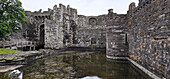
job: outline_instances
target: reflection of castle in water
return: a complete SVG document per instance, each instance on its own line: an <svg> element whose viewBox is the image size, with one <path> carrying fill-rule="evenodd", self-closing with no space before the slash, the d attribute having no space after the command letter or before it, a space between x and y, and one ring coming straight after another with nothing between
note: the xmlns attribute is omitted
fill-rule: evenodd
<svg viewBox="0 0 170 79"><path fill-rule="evenodd" d="M30 79L42 79L57 78L70 79L81 78L85 78L93 76L98 76L98 78L113 78L120 79L122 78L122 75L124 75L123 77L130 78L132 79L135 75L136 78L145 79L145 77L138 72L126 61L120 62L121 61L114 62L116 61L107 61L105 55L105 53L97 51L90 52L68 51L64 51L63 54L50 56L46 58L40 59L20 69L24 74L23 73L23 78ZM133 73L133 77L132 75ZM68 53L69 52L71 53ZM86 76L88 77L85 77Z"/></svg>
<svg viewBox="0 0 170 79"><path fill-rule="evenodd" d="M23 73L18 70L14 70L10 72L8 77L10 78L8 79L23 79Z"/></svg>

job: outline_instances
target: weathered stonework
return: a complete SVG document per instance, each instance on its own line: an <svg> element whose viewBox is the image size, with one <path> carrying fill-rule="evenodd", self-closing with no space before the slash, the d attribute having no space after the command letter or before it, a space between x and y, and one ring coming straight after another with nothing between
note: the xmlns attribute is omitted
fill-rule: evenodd
<svg viewBox="0 0 170 79"><path fill-rule="evenodd" d="M59 40L58 33L58 27L56 23L54 22L56 21L46 20L45 22L44 33L45 33L44 37L45 41L44 39L45 44L45 48L51 48L58 49L56 48L60 46L58 46L59 43L58 38ZM56 25L55 26L55 24L56 24ZM40 26L40 28L41 28L41 27ZM43 31L42 30L42 32L43 32Z"/></svg>
<svg viewBox="0 0 170 79"><path fill-rule="evenodd" d="M101 48L105 47L106 39L105 41L106 37L106 20L105 22L106 18L106 15L96 16L86 16L80 15L78 16L77 31L76 37L77 39L77 44L73 44L76 46L83 47L97 47Z"/></svg>
<svg viewBox="0 0 170 79"><path fill-rule="evenodd" d="M92 29L79 29L78 32L77 37L76 35L77 40L77 44L73 44L73 46L84 47L93 47L96 48L94 47L100 48L104 48L105 47L106 39L106 30L104 28L100 29L94 29L96 28Z"/></svg>
<svg viewBox="0 0 170 79"><path fill-rule="evenodd" d="M106 41L106 52L107 56L119 57L123 57L128 56L127 47L128 47L127 44L127 39L126 34L127 36L126 32L127 32L126 20L127 16L126 18L127 15L119 14L114 13L113 10L114 9L109 9L108 12L109 10L107 17L107 26L106 39L107 43Z"/></svg>
<svg viewBox="0 0 170 79"><path fill-rule="evenodd" d="M170 38L170 19L169 21L170 15L170 11L168 3L169 3L169 0L139 0L139 4L136 8L135 3L130 4L128 13L127 18L128 16L128 32L129 54L130 58L134 60L146 68L162 77L170 78L170 71L169 60L170 46L168 46L170 43L170 41L168 41L168 38Z"/></svg>
<svg viewBox="0 0 170 79"><path fill-rule="evenodd" d="M106 32L108 27L112 26L112 25L125 27L126 21L125 23L126 15L121 14L117 14L113 12L113 9L109 9L109 13L104 15L94 16L86 16L80 15L78 16L77 31L78 32L76 36L78 42L77 42L76 46L85 47L98 47L103 48L107 46L105 45L109 42L106 42Z"/></svg>
<svg viewBox="0 0 170 79"><path fill-rule="evenodd" d="M75 26L76 27L75 23L77 18L77 10L69 7L70 6L65 7L64 5L60 4L59 5L59 9L56 4L53 8L54 9L50 9L47 11L41 12L41 8L39 11L32 12L28 11L26 11L27 22L29 23L22 25L24 26L28 29L24 30L24 37L29 39L27 40L36 41L37 45L42 46L40 47L51 48L55 48L53 49L64 47L62 46L66 45L64 41L68 40L69 39L72 39L72 32L74 32L70 29ZM68 43L72 43L73 42L69 40L68 42ZM68 38L64 38L67 37L68 35Z"/></svg>
<svg viewBox="0 0 170 79"><path fill-rule="evenodd" d="M111 26L113 27L108 27L107 29L106 38L107 42L106 43L106 52L107 56L118 57L123 57L128 56L128 52L126 51L128 51L127 40L126 41L127 37L124 31L124 27L122 26Z"/></svg>

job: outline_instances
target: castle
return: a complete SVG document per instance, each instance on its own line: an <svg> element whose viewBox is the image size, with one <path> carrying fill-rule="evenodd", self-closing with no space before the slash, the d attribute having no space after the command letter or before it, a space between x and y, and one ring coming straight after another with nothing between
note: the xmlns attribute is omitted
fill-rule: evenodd
<svg viewBox="0 0 170 79"><path fill-rule="evenodd" d="M23 39L36 42L36 45L42 46L43 48L47 48L56 49L66 47L79 47L102 48L106 48L106 54L108 58L117 57L128 57L139 64L160 77L170 78L170 69L169 62L170 54L169 56L170 48L170 24L169 20L170 16L170 6L168 5L170 1L166 0L139 0L138 6L135 5L135 3L131 3L127 12L127 14L118 14L113 11L113 9L108 9L108 14L96 16L90 16L78 15L76 9L72 8L68 5L67 7L61 4L60 3L58 7L56 4L53 8L43 12L41 10L33 12L27 11L25 12L27 24L22 24L21 36L23 36Z"/></svg>

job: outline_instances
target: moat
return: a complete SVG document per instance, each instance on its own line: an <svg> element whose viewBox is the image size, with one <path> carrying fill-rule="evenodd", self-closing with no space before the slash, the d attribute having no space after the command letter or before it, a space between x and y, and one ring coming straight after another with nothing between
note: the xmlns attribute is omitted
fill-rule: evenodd
<svg viewBox="0 0 170 79"><path fill-rule="evenodd" d="M133 66L129 61L123 60L110 60L106 58L106 56L105 51L82 51L84 52L76 51L65 51L58 55L53 55L34 61L31 63L20 68L17 69L22 72L23 76L22 74L23 79L77 79L75 78L82 79L80 78L85 79L150 79L150 77L138 69ZM11 71L4 73L0 73L0 79L8 79L8 76Z"/></svg>

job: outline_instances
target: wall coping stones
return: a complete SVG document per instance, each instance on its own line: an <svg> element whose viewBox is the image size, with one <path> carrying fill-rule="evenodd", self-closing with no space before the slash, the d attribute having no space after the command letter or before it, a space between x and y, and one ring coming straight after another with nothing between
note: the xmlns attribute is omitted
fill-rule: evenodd
<svg viewBox="0 0 170 79"><path fill-rule="evenodd" d="M16 69L17 68L24 66L22 65L14 65L10 66L0 66L0 72L5 72Z"/></svg>
<svg viewBox="0 0 170 79"><path fill-rule="evenodd" d="M141 70L145 73L149 75L151 78L156 79L162 79L156 75L145 68L131 59L128 57L115 57L106 55L107 58L117 60L126 60L130 61L130 62Z"/></svg>

